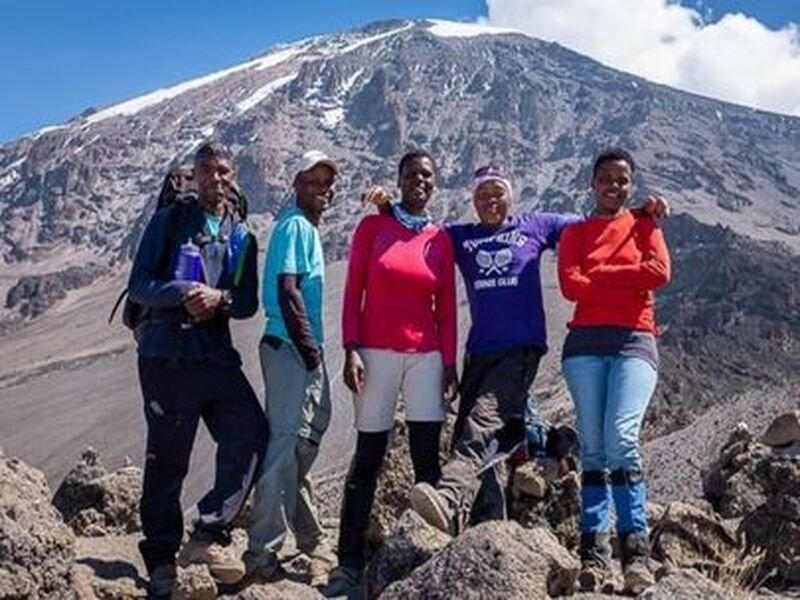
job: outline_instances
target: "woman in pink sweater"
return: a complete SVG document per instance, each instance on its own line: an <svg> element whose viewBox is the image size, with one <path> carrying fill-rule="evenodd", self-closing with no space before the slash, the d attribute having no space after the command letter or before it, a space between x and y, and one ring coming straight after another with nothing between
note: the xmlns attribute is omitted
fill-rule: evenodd
<svg viewBox="0 0 800 600"><path fill-rule="evenodd" d="M365 562L365 535L378 477L393 424L398 395L402 394L409 431L411 456L416 480L435 484L440 474L438 455L440 433L447 403L456 395L456 311L453 249L447 233L432 223L425 209L435 188L435 164L426 152L407 153L400 161L398 183L402 201L389 213L364 217L356 230L351 247L343 305L342 326L345 351L344 382L354 394L355 422L358 433L356 450L345 486L338 551L339 567L331 576L329 593L345 594L363 586L363 573Z"/></svg>

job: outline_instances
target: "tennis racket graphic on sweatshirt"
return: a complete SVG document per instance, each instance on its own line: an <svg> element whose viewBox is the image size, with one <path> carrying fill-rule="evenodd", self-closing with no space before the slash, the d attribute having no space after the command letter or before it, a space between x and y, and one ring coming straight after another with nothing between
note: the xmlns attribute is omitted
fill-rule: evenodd
<svg viewBox="0 0 800 600"><path fill-rule="evenodd" d="M476 255L476 261L481 271L481 275L486 276L493 274L502 275L505 270L509 267L513 261L513 255L511 249L505 248L494 252L479 250Z"/></svg>

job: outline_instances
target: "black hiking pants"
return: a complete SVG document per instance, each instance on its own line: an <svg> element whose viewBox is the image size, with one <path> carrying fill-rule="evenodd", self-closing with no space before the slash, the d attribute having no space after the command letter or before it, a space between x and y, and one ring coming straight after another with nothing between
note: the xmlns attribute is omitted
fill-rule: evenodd
<svg viewBox="0 0 800 600"><path fill-rule="evenodd" d="M467 355L464 361L459 409L453 436L452 457L442 468L442 474L437 488L448 502L452 517L458 519L459 529L470 521L477 522L505 517L504 464L503 456L525 438L524 413L530 388L535 378L543 351L535 347L519 347L495 353Z"/></svg>
<svg viewBox="0 0 800 600"><path fill-rule="evenodd" d="M268 437L267 420L255 394L240 367L179 363L140 358L138 367L147 427L147 441L142 495L140 511L144 537L139 547L149 573L162 564L173 564L183 536L183 519L180 498L198 425L201 418L217 445L214 486L198 503L199 517L191 536L227 545L230 541L229 528L240 511L261 466Z"/></svg>

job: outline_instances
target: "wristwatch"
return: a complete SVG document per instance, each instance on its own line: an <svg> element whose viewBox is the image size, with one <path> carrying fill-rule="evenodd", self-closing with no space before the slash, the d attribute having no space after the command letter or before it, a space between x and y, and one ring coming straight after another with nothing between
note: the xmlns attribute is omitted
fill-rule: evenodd
<svg viewBox="0 0 800 600"><path fill-rule="evenodd" d="M227 289L220 290L221 294L221 302L219 306L219 309L228 313L232 305L233 299L231 291Z"/></svg>

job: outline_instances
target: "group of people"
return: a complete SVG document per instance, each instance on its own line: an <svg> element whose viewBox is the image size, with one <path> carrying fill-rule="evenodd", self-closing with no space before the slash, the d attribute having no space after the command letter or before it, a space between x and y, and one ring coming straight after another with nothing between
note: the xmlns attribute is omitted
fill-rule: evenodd
<svg viewBox="0 0 800 600"><path fill-rule="evenodd" d="M365 594L366 529L400 396L403 400L415 480L410 505L428 524L454 535L473 522L505 517L501 459L517 446L529 392L547 344L539 265L542 251L558 247L558 273L563 295L576 306L562 353L563 372L575 404L582 465L581 589L598 589L610 577L609 513L613 502L626 590L637 592L654 581L649 569L646 493L639 452L639 431L656 382L658 362L653 292L670 279L669 255L656 219L669 209L661 198L649 198L640 209L628 209L636 167L629 153L614 148L597 156L593 170L594 211L586 217L537 212L513 215L513 181L501 167L487 166L475 171L471 192L478 223L435 224L427 211L436 189L436 162L426 151L407 152L398 163L398 202L383 188L373 187L364 196L379 209L361 220L352 237L342 309L343 380L353 395L356 448L345 483L336 551L317 519L309 474L331 416L331 401L324 354L323 308L325 264L319 232L320 219L332 202L339 168L329 156L317 151L306 152L292 171L294 203L278 215L270 236L261 287L266 323L259 349L265 392L263 409L241 370L241 359L231 343L228 319L252 317L258 307L257 244L230 198L235 179L232 161L224 147L211 142L196 151L193 173L196 201L159 210L145 230L128 284L131 299L148 308L148 317L137 329L140 375L148 433L141 513L144 535L141 545L153 595L168 595L175 579L175 565L202 561L221 582L234 583L250 572L272 580L283 572L277 556L289 529L308 560L311 581L333 596L361 597ZM182 549L181 489L199 419L203 419L217 445L215 483L197 506L198 516ZM456 264L465 284L471 319L460 381L457 370ZM242 558L230 551L230 529L252 486L256 491L248 521L248 548ZM196 239L205 276L193 281L178 276L182 250ZM458 395L460 399L449 459L440 465L440 437L448 406Z"/></svg>

